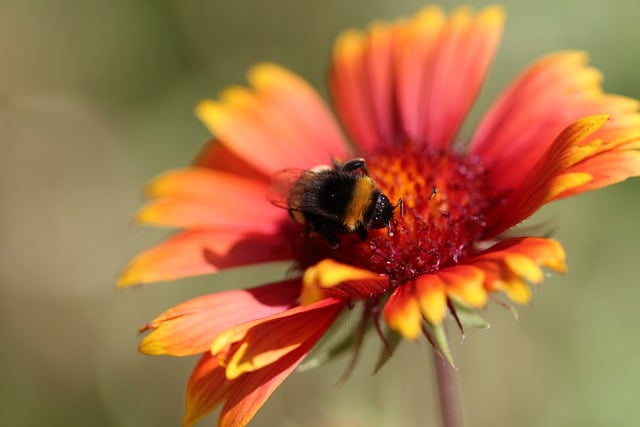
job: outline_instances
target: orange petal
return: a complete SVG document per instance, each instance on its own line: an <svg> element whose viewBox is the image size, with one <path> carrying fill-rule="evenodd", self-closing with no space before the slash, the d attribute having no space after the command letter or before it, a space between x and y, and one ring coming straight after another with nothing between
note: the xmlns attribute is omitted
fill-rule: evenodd
<svg viewBox="0 0 640 427"><path fill-rule="evenodd" d="M229 173L258 181L268 182L270 177L252 166L243 159L231 151L222 144L217 139L213 138L207 142L197 155L193 162L194 167L207 168Z"/></svg>
<svg viewBox="0 0 640 427"><path fill-rule="evenodd" d="M284 311L292 306L299 296L300 288L299 279L242 290L234 290L202 296L186 301L166 311L142 328L141 331L153 330L143 338L139 350L145 354L182 356L200 353L208 351L214 338L223 331L238 324L265 317Z"/></svg>
<svg viewBox="0 0 640 427"><path fill-rule="evenodd" d="M525 71L498 99L482 120L471 144L471 153L480 156L488 166L489 178L501 186L508 185L510 189L518 186L547 151L560 132L571 123L585 116L604 113L617 115L638 110L638 101L618 96L602 94L601 89L602 75L596 70L586 66L587 55L582 52L561 52L544 57Z"/></svg>
<svg viewBox="0 0 640 427"><path fill-rule="evenodd" d="M445 286L438 274L427 274L417 277L415 284L415 294L422 313L428 322L432 324L441 324L446 313L447 301Z"/></svg>
<svg viewBox="0 0 640 427"><path fill-rule="evenodd" d="M325 299L313 304L295 307L289 310L264 318L241 324L225 330L216 337L211 345L211 352L218 357L226 368L226 378L234 379L247 372L252 372L274 363L283 357L306 343L315 343L326 331L340 312L344 304L340 299Z"/></svg>
<svg viewBox="0 0 640 427"><path fill-rule="evenodd" d="M211 202L199 200L164 198L150 202L139 211L136 216L136 222L143 224L181 228L219 230L223 231L230 230L237 233L277 234L282 229L281 222L287 218L287 211L277 207L268 202L265 198L248 201L240 198L217 202Z"/></svg>
<svg viewBox="0 0 640 427"><path fill-rule="evenodd" d="M192 167L184 169L167 172L155 178L147 187L145 191L146 195L151 198L171 198L197 200L215 203L232 202L234 198L239 198L244 203L253 203L264 200L268 186L265 182L247 178L240 175L201 167Z"/></svg>
<svg viewBox="0 0 640 427"><path fill-rule="evenodd" d="M187 384L185 396L185 410L182 420L182 427L189 427L193 426L201 419L220 405L228 398L231 387L233 383L227 380L224 373L224 369L219 364L217 359L207 352L203 354L194 368Z"/></svg>
<svg viewBox="0 0 640 427"><path fill-rule="evenodd" d="M272 64L260 64L250 71L249 78L255 90L233 87L223 93L223 100L219 102L209 100L200 102L196 108L197 115L228 149L263 173L269 175L286 168L297 167L306 169L326 162L332 157L344 157L347 150L347 146L321 100L309 85L293 73Z"/></svg>
<svg viewBox="0 0 640 427"><path fill-rule="evenodd" d="M248 235L244 233L233 233L218 231L210 231L192 230L176 234L135 257L124 270L117 283L117 287L121 288L133 285L162 281L166 281L203 274L213 273L226 268L265 262L289 259L291 255L288 248L282 239L267 235Z"/></svg>
<svg viewBox="0 0 640 427"><path fill-rule="evenodd" d="M487 295L483 286L484 280L484 275L483 271L475 267L468 265L459 265L441 270L438 275L444 284L448 295L457 297L465 303L474 307L483 307L487 301Z"/></svg>
<svg viewBox="0 0 640 427"><path fill-rule="evenodd" d="M385 305L383 311L384 318L389 326L409 340L416 340L420 335L422 328L422 316L415 292L414 282L411 282L397 287L391 295Z"/></svg>
<svg viewBox="0 0 640 427"><path fill-rule="evenodd" d="M301 304L308 304L327 297L350 298L367 298L384 293L389 287L388 277L366 270L337 262L331 259L325 259L306 269L303 276L303 288L301 298Z"/></svg>
<svg viewBox="0 0 640 427"><path fill-rule="evenodd" d="M348 154L348 147L345 139L332 115L319 95L308 83L293 73L277 65L265 63L251 68L249 75L249 81L264 100L269 99L267 104L274 112L273 114L281 118L296 129L294 137L304 139L303 144L310 151L314 162L318 159L325 159L329 156L336 158L345 158ZM310 164L315 167L318 163Z"/></svg>

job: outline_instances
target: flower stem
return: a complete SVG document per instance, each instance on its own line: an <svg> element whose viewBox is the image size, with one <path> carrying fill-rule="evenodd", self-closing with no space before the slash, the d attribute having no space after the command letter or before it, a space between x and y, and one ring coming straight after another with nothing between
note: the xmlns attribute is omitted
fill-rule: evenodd
<svg viewBox="0 0 640 427"><path fill-rule="evenodd" d="M438 387L439 401L443 427L463 427L463 421L459 394L456 371L448 362L445 358L439 355L434 352L433 356L436 370L436 374Z"/></svg>

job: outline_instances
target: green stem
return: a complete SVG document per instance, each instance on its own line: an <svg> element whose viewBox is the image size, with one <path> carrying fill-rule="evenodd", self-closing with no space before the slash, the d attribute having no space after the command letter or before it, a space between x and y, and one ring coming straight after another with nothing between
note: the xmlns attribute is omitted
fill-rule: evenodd
<svg viewBox="0 0 640 427"><path fill-rule="evenodd" d="M458 387L456 371L448 362L445 358L439 355L434 352L433 356L435 364L439 398L440 410L442 418L442 427L463 427L463 421Z"/></svg>

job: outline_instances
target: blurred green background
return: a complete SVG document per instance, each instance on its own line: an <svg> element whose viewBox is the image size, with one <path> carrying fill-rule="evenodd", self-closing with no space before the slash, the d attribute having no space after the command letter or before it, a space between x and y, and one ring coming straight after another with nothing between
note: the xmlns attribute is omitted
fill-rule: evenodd
<svg viewBox="0 0 640 427"><path fill-rule="evenodd" d="M140 190L156 173L185 165L209 135L192 113L192 106L202 97L213 97L227 84L242 83L248 66L261 60L277 62L304 76L325 94L324 75L334 36L347 26L363 26L373 19L411 15L426 3L414 0L297 1L293 0L85 1L1 0L0 7L0 194L3 203L0 213L0 426L179 426L185 382L195 358L145 357L137 353L137 328L171 305L198 294L260 282L250 274L225 273L215 278L198 278L116 292L113 284L125 261L163 236L163 230L133 228L129 220L141 203ZM640 181L634 180L615 187L552 205L537 218L552 220L568 253L569 275L547 279L530 306L521 308L519 322L494 304L485 311L493 327L468 333L463 345L455 345L468 426L638 426L640 377L639 301L640 238L638 193ZM347 362L343 358L321 369L290 377L253 421L255 426L437 426L429 347L424 343L403 345L395 358L374 378L370 374L378 344L371 339L364 358L347 384L333 387ZM523 2L505 1L508 12L504 41L479 104L481 111L517 71L540 55L553 50L578 48L590 51L593 64L605 72L605 90L640 98L640 25L640 7L635 0L600 2L579 0ZM449 11L459 2L447 1L440 3ZM214 416L201 423L214 426ZM487 4L470 0L474 8Z"/></svg>

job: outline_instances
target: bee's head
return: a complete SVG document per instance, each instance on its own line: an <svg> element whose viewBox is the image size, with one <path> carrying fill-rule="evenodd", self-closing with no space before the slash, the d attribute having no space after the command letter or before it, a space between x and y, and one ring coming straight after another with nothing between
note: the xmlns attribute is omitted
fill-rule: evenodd
<svg viewBox="0 0 640 427"><path fill-rule="evenodd" d="M379 192L374 199L370 219L370 227L376 229L381 228L388 227L391 219L393 215L393 212L396 206L391 204L387 196Z"/></svg>

